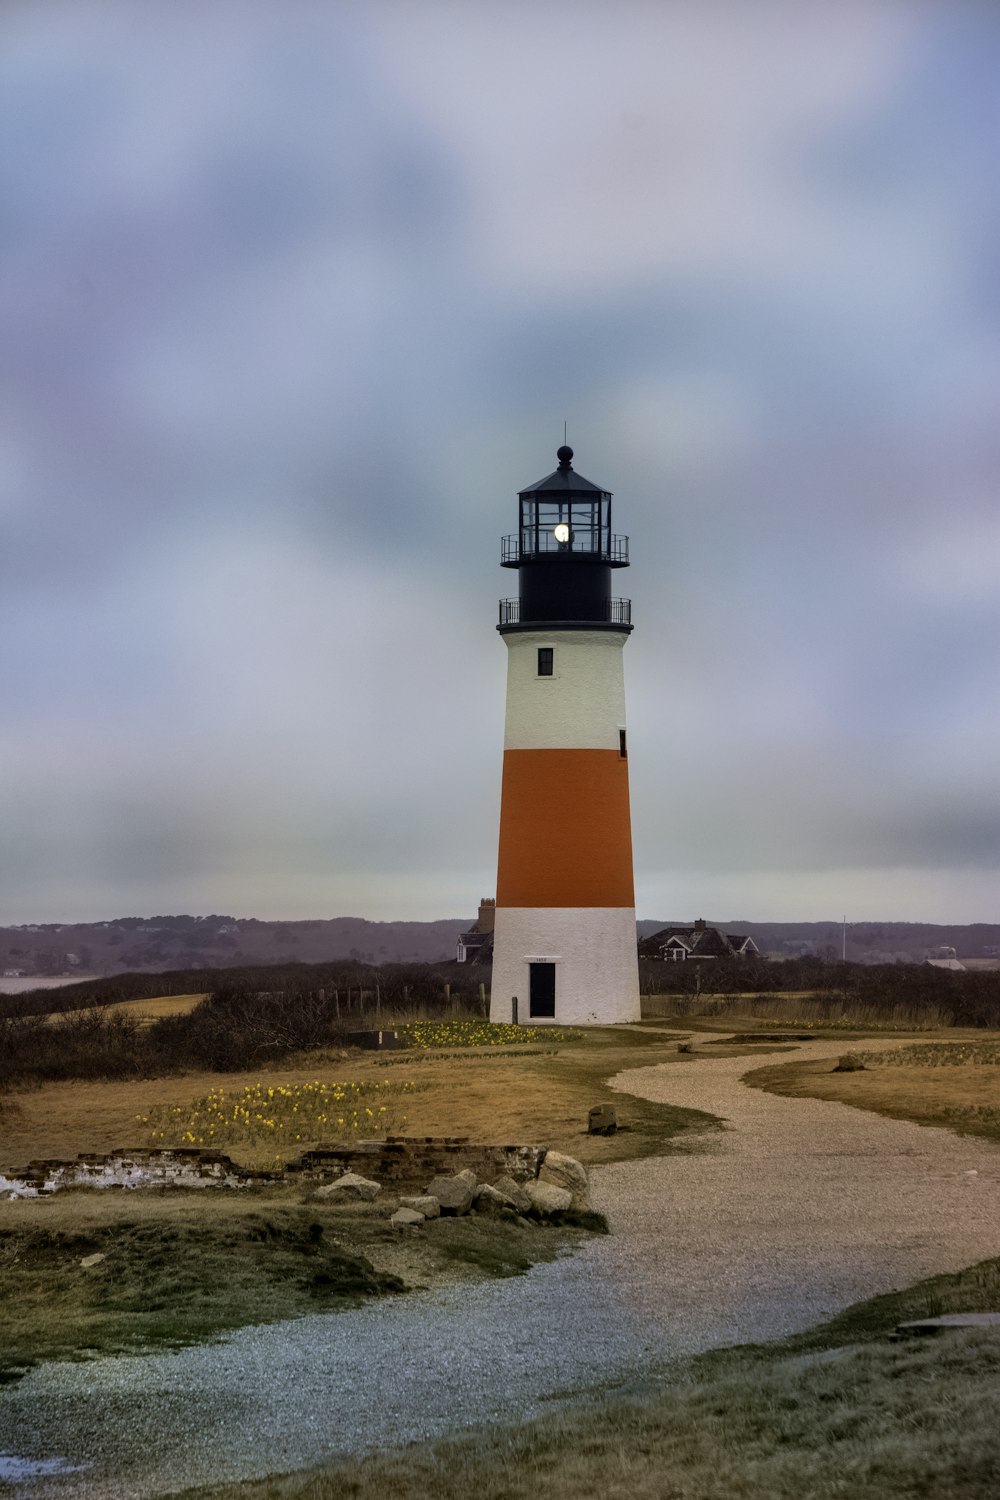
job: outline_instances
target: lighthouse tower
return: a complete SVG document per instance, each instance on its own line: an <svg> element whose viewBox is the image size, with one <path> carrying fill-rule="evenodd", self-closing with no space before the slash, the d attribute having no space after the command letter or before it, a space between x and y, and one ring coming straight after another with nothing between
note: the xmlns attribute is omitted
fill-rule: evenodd
<svg viewBox="0 0 1000 1500"><path fill-rule="evenodd" d="M629 802L623 654L631 629L631 600L612 597L612 571L628 566L628 538L612 534L612 494L573 471L571 447L559 447L557 470L520 493L518 533L503 538L501 564L518 572L518 598L500 600L499 630L509 653L492 986L491 1020L604 1024L640 1019Z"/></svg>

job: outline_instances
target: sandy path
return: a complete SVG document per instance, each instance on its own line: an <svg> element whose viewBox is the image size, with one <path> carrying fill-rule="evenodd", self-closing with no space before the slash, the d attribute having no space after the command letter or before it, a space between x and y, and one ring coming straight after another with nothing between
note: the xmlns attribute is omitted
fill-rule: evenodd
<svg viewBox="0 0 1000 1500"><path fill-rule="evenodd" d="M0 1395L0 1453L64 1458L86 1469L17 1486L25 1496L144 1497L215 1478L242 1477L298 1467L490 1419L523 1417L547 1397L649 1370L679 1355L717 1345L775 1337L807 1327L855 1300L1000 1253L1000 1151L988 1144L816 1100L779 1098L743 1086L739 1075L779 1054L758 1059L713 1057L691 1063L633 1070L614 1081L624 1090L722 1115L730 1128L693 1137L684 1153L595 1170L594 1194L615 1230L571 1258L508 1281L413 1295L345 1313L240 1331L218 1344L157 1356L44 1367ZM837 1056L839 1043L809 1043L799 1055Z"/></svg>

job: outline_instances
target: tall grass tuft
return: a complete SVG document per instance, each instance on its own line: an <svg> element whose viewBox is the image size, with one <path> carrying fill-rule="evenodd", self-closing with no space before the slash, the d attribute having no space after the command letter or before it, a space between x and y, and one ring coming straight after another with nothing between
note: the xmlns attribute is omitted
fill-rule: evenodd
<svg viewBox="0 0 1000 1500"><path fill-rule="evenodd" d="M644 1000L643 1011L645 1016L725 1018L753 1018L762 1027L891 1031L934 1030L952 1025L951 1013L934 1007L906 1005L898 1002L890 1005L853 1001L844 995L703 994L698 996L685 995L655 996Z"/></svg>

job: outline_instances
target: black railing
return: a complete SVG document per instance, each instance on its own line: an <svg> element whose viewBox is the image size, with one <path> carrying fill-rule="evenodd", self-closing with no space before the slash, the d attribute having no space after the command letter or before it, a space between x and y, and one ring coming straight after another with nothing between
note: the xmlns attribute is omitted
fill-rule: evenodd
<svg viewBox="0 0 1000 1500"><path fill-rule="evenodd" d="M528 528L521 534L511 534L503 537L501 545L501 565L511 566L538 556L551 557L555 556L592 557L608 564L629 565L629 538L623 535L602 535L595 530L574 528L568 541L558 541L551 529L536 531Z"/></svg>
<svg viewBox="0 0 1000 1500"><path fill-rule="evenodd" d="M616 625L626 627L631 626L631 600L623 598L610 598L602 601L603 607L600 612L585 619L571 622L584 625L588 623ZM499 626L512 626L521 624L521 600L516 598L499 600ZM543 629L546 624L553 624L558 622L540 620L529 622Z"/></svg>

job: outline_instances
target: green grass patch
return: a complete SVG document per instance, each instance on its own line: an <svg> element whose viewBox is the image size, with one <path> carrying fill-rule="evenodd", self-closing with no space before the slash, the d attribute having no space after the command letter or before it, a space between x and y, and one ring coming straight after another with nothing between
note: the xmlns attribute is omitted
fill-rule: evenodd
<svg viewBox="0 0 1000 1500"><path fill-rule="evenodd" d="M44 1214L55 1204L21 1205L21 1227L9 1215L0 1230L0 1380L10 1380L40 1361L198 1342L224 1330L357 1303L364 1298L406 1290L399 1277L377 1271L366 1257L338 1243L338 1216L318 1205L292 1206L271 1202L263 1208L225 1204L222 1213L170 1211L162 1196L153 1204L104 1215L85 1213L74 1227L71 1202L59 1204L59 1214Z"/></svg>

